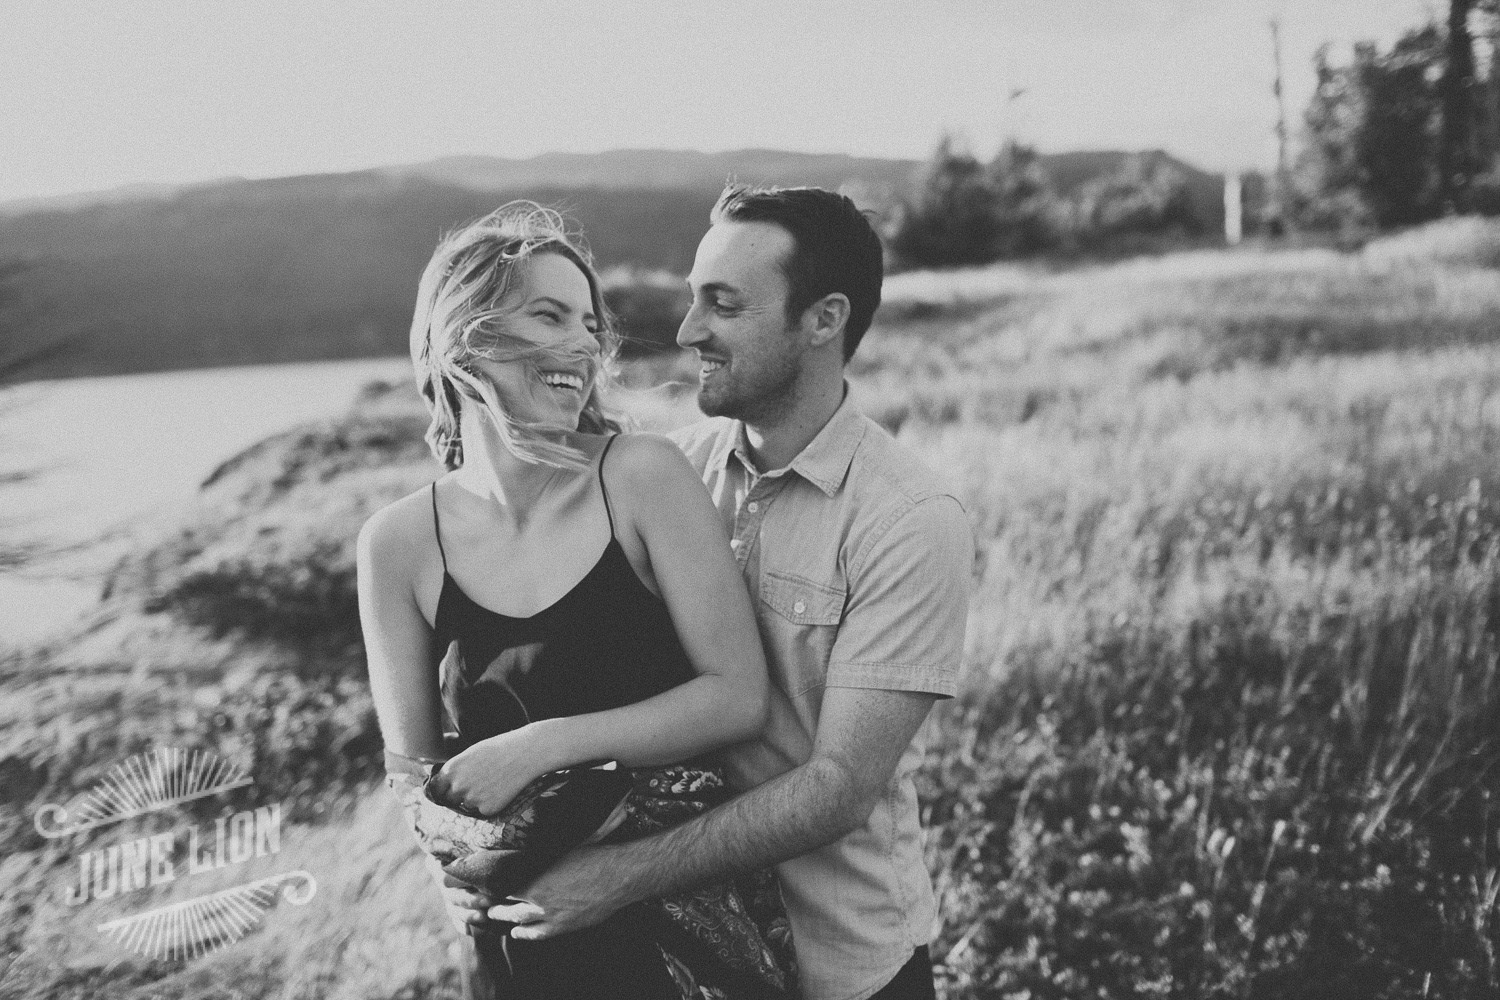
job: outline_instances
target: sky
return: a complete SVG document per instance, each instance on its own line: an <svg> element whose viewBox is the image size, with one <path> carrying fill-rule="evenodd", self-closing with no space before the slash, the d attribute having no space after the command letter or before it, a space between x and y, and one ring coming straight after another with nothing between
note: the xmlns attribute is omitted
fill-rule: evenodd
<svg viewBox="0 0 1500 1000"><path fill-rule="evenodd" d="M1312 55L1319 43L1386 42L1442 10L1437 0L784 0L544 3L531 0L252 0L85 0L77 4L8 0L0 40L0 201L152 183L345 171L465 154L523 157L549 151L590 152L622 148L725 150L754 147L920 159L945 132L956 133L986 157L1008 136L1047 150L1163 148L1207 170L1264 168L1275 163L1270 16L1281 18L1289 119L1295 128L1313 86Z"/></svg>

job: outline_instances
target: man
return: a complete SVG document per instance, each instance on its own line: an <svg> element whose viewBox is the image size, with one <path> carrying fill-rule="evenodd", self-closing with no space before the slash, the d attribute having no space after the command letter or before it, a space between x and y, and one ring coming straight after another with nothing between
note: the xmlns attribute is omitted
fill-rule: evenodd
<svg viewBox="0 0 1500 1000"><path fill-rule="evenodd" d="M776 694L771 723L763 739L728 753L731 775L746 792L705 816L641 841L579 850L528 888L525 901L488 909L489 918L516 922L515 938L540 938L588 926L631 902L775 864L792 928L803 993L811 1000L934 996L928 945L936 918L934 894L924 866L913 771L921 758L917 735L935 699L953 695L963 647L973 540L962 508L907 451L851 406L843 373L879 303L883 264L879 239L850 199L820 189L749 190L732 186L720 197L688 278L694 301L676 339L701 358L699 407L712 418L673 435L708 484L753 597Z"/></svg>

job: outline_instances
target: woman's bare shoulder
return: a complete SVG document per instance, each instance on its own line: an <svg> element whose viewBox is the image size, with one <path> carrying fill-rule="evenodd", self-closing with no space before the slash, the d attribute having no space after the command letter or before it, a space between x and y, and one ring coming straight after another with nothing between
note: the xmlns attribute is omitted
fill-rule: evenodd
<svg viewBox="0 0 1500 1000"><path fill-rule="evenodd" d="M660 435L647 433L631 433L620 436L611 447L604 470L604 478L617 514L622 514L639 529L649 524L658 524L667 529L680 524L682 515L693 506L709 504L707 490L686 457L670 440Z"/></svg>
<svg viewBox="0 0 1500 1000"><path fill-rule="evenodd" d="M611 446L608 456L608 462L613 468L630 475L661 473L671 474L675 471L685 469L691 474L691 469L683 452L668 438L660 434L645 432L629 432L618 435Z"/></svg>
<svg viewBox="0 0 1500 1000"><path fill-rule="evenodd" d="M385 506L369 517L360 530L358 548L362 559L385 565L416 567L419 558L433 544L434 528L431 485L424 487Z"/></svg>
<svg viewBox="0 0 1500 1000"><path fill-rule="evenodd" d="M701 489L702 485L683 452L669 439L659 434L640 432L619 434L607 454L604 472L608 485L655 494L689 485Z"/></svg>

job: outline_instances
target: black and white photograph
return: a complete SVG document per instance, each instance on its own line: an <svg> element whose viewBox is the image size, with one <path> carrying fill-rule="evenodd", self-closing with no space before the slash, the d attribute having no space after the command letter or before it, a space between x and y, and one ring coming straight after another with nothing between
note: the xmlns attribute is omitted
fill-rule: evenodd
<svg viewBox="0 0 1500 1000"><path fill-rule="evenodd" d="M0 31L0 1000L1495 1000L1500 997L1500 0L987 0L558 4L521 0L12 3Z"/></svg>

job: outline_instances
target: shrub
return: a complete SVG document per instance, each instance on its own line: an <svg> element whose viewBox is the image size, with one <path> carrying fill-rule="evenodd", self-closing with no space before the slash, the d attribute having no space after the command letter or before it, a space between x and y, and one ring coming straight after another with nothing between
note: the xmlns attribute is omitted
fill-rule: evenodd
<svg viewBox="0 0 1500 1000"><path fill-rule="evenodd" d="M1010 143L990 165L981 164L972 154L958 150L954 139L945 136L925 167L915 198L899 207L888 238L892 250L900 261L914 266L962 266L1037 254L1052 244L1049 216L1052 202L1051 187L1034 150Z"/></svg>
<svg viewBox="0 0 1500 1000"><path fill-rule="evenodd" d="M1186 237L1203 235L1205 227L1196 215L1185 175L1162 158L1139 155L1131 157L1114 173L1087 181L1069 200L1065 210L1067 233L1079 246L1098 248L1127 242L1134 237Z"/></svg>
<svg viewBox="0 0 1500 1000"><path fill-rule="evenodd" d="M223 464L206 481L197 518L142 552L127 557L112 573L106 592L134 595L148 614L165 614L217 637L232 635L326 653L345 653L359 646L358 608L354 592L354 544L360 524L376 510L433 478L438 470L421 438L426 421L403 412L381 416L355 415L344 420L303 427L272 437Z"/></svg>
<svg viewBox="0 0 1500 1000"><path fill-rule="evenodd" d="M1500 219L1467 216L1443 219L1375 240L1364 248L1365 258L1382 267L1407 266L1420 263L1445 265L1450 267L1500 269Z"/></svg>
<svg viewBox="0 0 1500 1000"><path fill-rule="evenodd" d="M621 336L621 355L628 358L677 351L675 339L679 328L691 305L691 296L682 277L661 271L643 271L632 269L613 269L602 276L605 305L616 315Z"/></svg>

